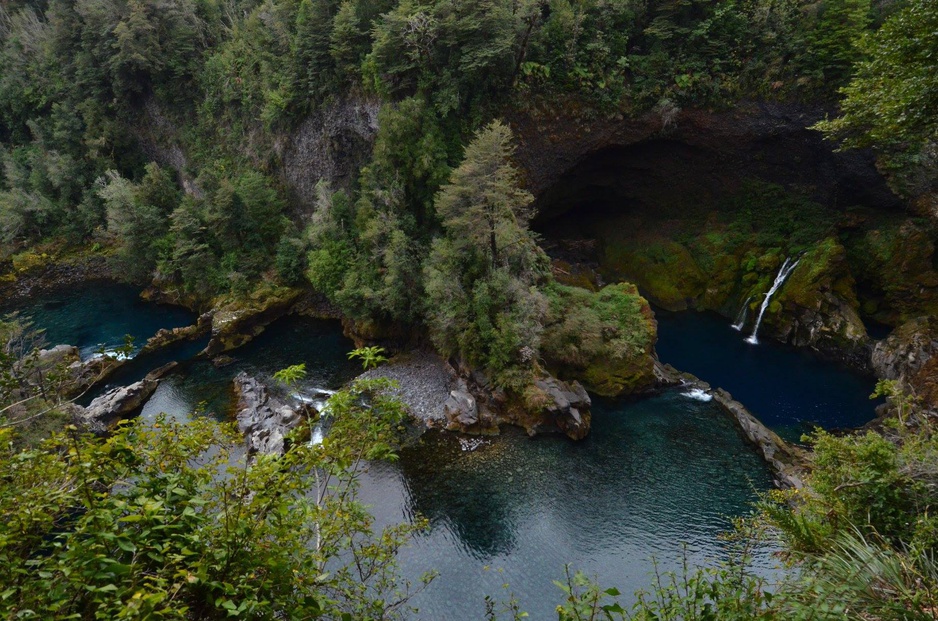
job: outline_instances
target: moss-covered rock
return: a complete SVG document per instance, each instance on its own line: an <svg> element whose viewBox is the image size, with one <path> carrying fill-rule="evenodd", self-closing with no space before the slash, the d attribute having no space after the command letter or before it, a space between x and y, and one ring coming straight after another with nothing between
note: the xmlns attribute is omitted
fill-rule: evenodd
<svg viewBox="0 0 938 621"><path fill-rule="evenodd" d="M579 263L573 263L559 259L552 260L551 271L555 280L563 285L585 289L592 291L597 291L600 287L600 279L597 273L589 266Z"/></svg>
<svg viewBox="0 0 938 621"><path fill-rule="evenodd" d="M925 314L938 314L938 272L935 268L935 232L925 224L911 220L899 222L885 222L851 237L847 244L850 262L853 267L864 302L864 310L878 321L890 325L896 325Z"/></svg>
<svg viewBox="0 0 938 621"><path fill-rule="evenodd" d="M869 341L865 327L859 315L859 303L844 247L835 238L829 237L805 253L768 308L764 320L765 329L781 340L797 346L807 346L832 356L843 357L857 366L868 367Z"/></svg>
<svg viewBox="0 0 938 621"><path fill-rule="evenodd" d="M620 246L608 244L604 247L602 269L609 280L627 280L634 283L655 304L670 311L684 310L694 305L694 301L703 295L707 279L688 249L680 243L665 239L650 239Z"/></svg>
<svg viewBox="0 0 938 621"><path fill-rule="evenodd" d="M938 317L929 315L916 318L904 323L893 331L887 338L877 343L873 350L872 363L877 375L881 378L898 381L903 391L921 400L920 405L933 412L938 411Z"/></svg>
<svg viewBox="0 0 938 621"><path fill-rule="evenodd" d="M230 298L221 303L214 311L212 322L212 338L203 353L210 357L242 346L264 331L267 325L291 311L294 305L302 294L302 290L268 285L256 290L246 297Z"/></svg>
<svg viewBox="0 0 938 621"><path fill-rule="evenodd" d="M541 352L548 365L561 377L580 380L591 391L604 396L614 396L634 393L651 387L654 383L654 369L653 350L657 335L657 325L648 303L638 292L635 286L628 283L610 285L595 293L582 289L555 284L548 293L549 303L548 316L542 338Z"/></svg>
<svg viewBox="0 0 938 621"><path fill-rule="evenodd" d="M139 353L146 353L166 348L176 343L187 340L193 340L205 335L210 331L212 323L212 317L210 313L206 313L199 316L196 324L169 329L165 328L160 329L154 336L149 338Z"/></svg>

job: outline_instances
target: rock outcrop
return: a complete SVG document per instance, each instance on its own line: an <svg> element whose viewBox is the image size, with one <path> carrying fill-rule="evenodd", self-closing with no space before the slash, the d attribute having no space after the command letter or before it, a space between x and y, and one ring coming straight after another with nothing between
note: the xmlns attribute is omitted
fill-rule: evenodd
<svg viewBox="0 0 938 621"><path fill-rule="evenodd" d="M234 377L234 385L238 398L238 408L236 418L239 430L244 434L249 454L283 454L286 449L286 436L306 419L307 413L303 408L293 407L277 397L270 395L267 387L256 379L243 372Z"/></svg>
<svg viewBox="0 0 938 621"><path fill-rule="evenodd" d="M471 434L497 434L501 425L511 425L522 427L531 436L543 433L562 433L575 440L583 439L589 434L591 419L591 400L583 386L577 381L565 382L546 374L536 380L523 395L509 394L491 385L483 375L477 372L471 375L469 380L461 379L444 404L443 409L446 419L446 429Z"/></svg>
<svg viewBox="0 0 938 621"><path fill-rule="evenodd" d="M766 316L765 326L777 339L799 347L809 347L828 357L841 359L858 369L868 370L871 348L864 324L860 316L855 284L848 265L845 248L833 238L828 238L802 256L797 266L779 292Z"/></svg>
<svg viewBox="0 0 938 621"><path fill-rule="evenodd" d="M743 434L759 452L773 471L776 485L781 488L800 488L804 486L803 480L807 462L806 453L785 443L779 436L769 429L747 410L743 404L733 399L731 394L720 388L710 391L715 401L733 416Z"/></svg>
<svg viewBox="0 0 938 621"><path fill-rule="evenodd" d="M699 390L708 395L732 417L740 431L750 444L755 447L773 472L775 485L783 489L790 488L802 488L804 476L808 468L809 459L806 451L788 444L751 414L741 402L734 400L731 394L720 388L714 389L707 383L689 373L679 371L670 365L656 362L655 372L659 385L662 389L673 389L679 386L683 390Z"/></svg>
<svg viewBox="0 0 938 621"><path fill-rule="evenodd" d="M77 360L71 363L67 368L72 384L66 393L72 396L77 395L89 390L105 380L130 360L129 358L102 355L82 360Z"/></svg>
<svg viewBox="0 0 938 621"><path fill-rule="evenodd" d="M593 393L608 397L613 397L640 393L654 387L654 346L657 339L657 323L647 300L642 297L635 286L629 283L616 283L594 292L578 287L555 287L549 295L549 311L544 322L540 355L553 376L580 382Z"/></svg>
<svg viewBox="0 0 938 621"><path fill-rule="evenodd" d="M105 433L113 424L142 407L157 388L159 380L149 377L128 386L115 388L96 398L78 414L80 421L89 429L95 433Z"/></svg>
<svg viewBox="0 0 938 621"><path fill-rule="evenodd" d="M474 396L466 389L460 389L452 390L443 405L443 413L448 421L451 429L458 430L462 430L471 428L479 423L479 410Z"/></svg>
<svg viewBox="0 0 938 621"><path fill-rule="evenodd" d="M60 344L48 349L43 349L38 352L38 368L47 369L60 365L68 365L80 359L80 353L78 348L72 345Z"/></svg>
<svg viewBox="0 0 938 621"><path fill-rule="evenodd" d="M297 203L309 211L313 208L316 198L316 184L321 181L327 182L333 190L351 186L371 149L377 131L380 101L373 98L347 97L336 100L319 107L310 115L288 136L276 142L275 149L282 158L284 178Z"/></svg>
<svg viewBox="0 0 938 621"><path fill-rule="evenodd" d="M104 434L118 421L129 416L141 408L152 395L158 386L161 379L171 372L179 365L175 362L169 362L147 374L142 380L126 386L114 388L96 398L86 407L71 404L70 409L73 419L78 424L97 434Z"/></svg>
<svg viewBox="0 0 938 621"><path fill-rule="evenodd" d="M898 381L902 390L919 399L922 406L931 413L938 413L938 343L938 317L928 316L908 321L893 331L888 338L878 342L873 349L872 364L879 377Z"/></svg>
<svg viewBox="0 0 938 621"><path fill-rule="evenodd" d="M826 116L826 110L772 102L740 102L727 111L660 109L632 118L617 114L602 116L581 113L583 107L572 101L565 105L552 104L546 111L530 106L507 117L520 143L515 158L525 177L527 187L537 198L541 209L562 209L587 202L600 190L616 187L619 194L641 201L646 191L690 195L702 201L726 192L727 177L757 177L771 182L812 188L817 200L823 203L862 204L892 208L901 204L875 166L871 152L858 150L838 152L818 133L807 128ZM633 170L639 174L596 180L606 173L586 160L596 154L612 157L626 156L619 170ZM622 203L631 208L635 201ZM635 147L631 154L621 151Z"/></svg>
<svg viewBox="0 0 938 621"><path fill-rule="evenodd" d="M522 418L523 424L530 435L558 430L574 440L581 440L589 434L591 422L591 399L582 385L578 381L564 382L549 375L535 381L535 388L541 392L544 398L541 406Z"/></svg>
<svg viewBox="0 0 938 621"><path fill-rule="evenodd" d="M193 325L168 329L164 328L159 330L153 337L149 338L144 346L138 354L143 354L170 346L181 341L195 339L205 335L211 330L212 324L212 317L211 313L204 313L198 317L197 323Z"/></svg>
<svg viewBox="0 0 938 621"><path fill-rule="evenodd" d="M234 300L218 308L213 314L211 338L203 353L210 357L238 348L263 332L269 324L290 312L302 293L299 289L261 290L248 298Z"/></svg>
<svg viewBox="0 0 938 621"><path fill-rule="evenodd" d="M7 305L13 305L35 297L65 290L73 285L109 281L115 277L106 256L99 254L85 254L72 257L60 258L52 257L34 268L24 271L14 270L5 274L1 273L4 266L0 262L0 299Z"/></svg>

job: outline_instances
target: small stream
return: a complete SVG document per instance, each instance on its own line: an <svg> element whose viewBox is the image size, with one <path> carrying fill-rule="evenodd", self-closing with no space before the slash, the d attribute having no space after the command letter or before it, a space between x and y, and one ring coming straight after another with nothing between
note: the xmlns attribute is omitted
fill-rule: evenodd
<svg viewBox="0 0 938 621"><path fill-rule="evenodd" d="M485 595L502 596L505 582L534 620L551 618L562 593L551 581L562 578L565 562L628 594L650 584L653 556L664 570L678 569L685 549L691 565L713 563L727 554L717 535L730 527L731 518L747 513L752 502L772 485L769 471L718 405L671 391L641 400L594 400L592 435L580 443L557 436L530 438L515 429L481 441L472 451L455 435L430 431L402 451L398 462L373 464L363 476L360 499L371 506L379 525L393 524L420 514L429 518L431 527L401 554L402 573L413 580L426 570L438 570L441 576L414 600L422 619L481 619ZM723 318L696 313L659 314L660 358L730 391L769 425L792 438L814 423L832 427L856 426L872 418L871 382L798 351L770 344L747 345ZM345 356L354 345L342 335L339 323L290 316L279 321L248 345L232 353L235 363L221 368L192 358L205 342L186 343L132 361L109 380L110 385L129 382L171 358L181 361L144 407L141 415L150 420L162 412L182 418L206 414L225 421L234 407L231 380L241 369L267 377L280 368L303 362L309 374L301 389L338 388L357 374L359 367ZM133 288L93 286L22 307L46 331L50 343L74 343L90 354L100 345L121 345L124 333L134 334L139 345L160 328L191 324L196 318L184 310L138 302ZM767 550L760 551L759 562L765 572L774 564Z"/></svg>

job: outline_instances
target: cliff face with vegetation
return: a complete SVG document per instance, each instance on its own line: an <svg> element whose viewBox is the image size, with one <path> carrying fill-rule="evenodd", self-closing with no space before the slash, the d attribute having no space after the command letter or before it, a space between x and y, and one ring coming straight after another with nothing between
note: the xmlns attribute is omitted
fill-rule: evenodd
<svg viewBox="0 0 938 621"><path fill-rule="evenodd" d="M917 217L878 170L872 152L859 150L838 152L809 126L824 116L819 111L793 105L741 104L728 111L680 111L666 120L657 112L638 119L605 118L590 122L565 114L518 117L520 156L530 184L539 189L537 229L548 239L550 253L568 265L590 266L607 281L629 280L654 304L669 310L697 309L719 311L732 321L747 320L745 329L751 331L756 313L785 258L800 261L766 310L762 333L795 345L810 347L864 369L870 368L870 341L865 324L894 326L935 311L938 295L934 280L934 227L930 220Z"/></svg>
<svg viewBox="0 0 938 621"><path fill-rule="evenodd" d="M439 351L489 375L498 386L522 396L545 371L578 378L605 395L641 390L649 384L655 331L642 295L661 307L715 309L729 316L758 303L786 256L805 258L765 315L767 333L863 362L869 352L863 321L895 325L934 310L933 231L929 213L933 147L930 79L928 50L917 43L933 17L926 2L875 5L865 0L828 0L808 5L792 0L749 0L725 6L702 0L572 3L565 0L400 3L357 0L236 0L223 4L205 1L50 0L41 4L10 1L0 11L0 156L0 238L7 281L74 248L105 256L114 273L158 288L200 309L228 305L283 286L312 288L331 302L360 336L430 339ZM556 284L600 286L592 271L608 282L631 281L639 287L572 292ZM811 125L850 146L874 148L876 160L869 151L833 152ZM536 213L552 257L543 252L528 225ZM844 114L829 121L817 110L836 111L837 87L845 87ZM578 330L598 332L574 352L567 341ZM889 101L899 92L916 114L896 114ZM891 91L874 80L888 73Z"/></svg>

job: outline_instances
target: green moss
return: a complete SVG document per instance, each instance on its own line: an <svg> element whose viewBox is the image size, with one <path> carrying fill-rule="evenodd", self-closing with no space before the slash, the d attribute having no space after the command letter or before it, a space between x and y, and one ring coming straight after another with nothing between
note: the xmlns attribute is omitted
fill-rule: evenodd
<svg viewBox="0 0 938 621"><path fill-rule="evenodd" d="M213 337L206 349L206 353L211 356L235 349L245 344L263 331L269 323L286 313L290 310L302 294L302 290L277 286L271 283L265 283L247 295L237 297L230 295L224 298L215 311L213 319Z"/></svg>
<svg viewBox="0 0 938 621"><path fill-rule="evenodd" d="M53 262L53 257L44 252L41 253L29 250L13 255L11 258L12 264L15 271L19 273L25 273L41 269Z"/></svg>
<svg viewBox="0 0 938 621"><path fill-rule="evenodd" d="M758 247L782 247L789 253L803 249L831 234L835 229L836 217L833 211L813 201L804 194L778 185L751 178L743 183L739 192L723 201L719 208L731 231L741 236L750 237Z"/></svg>
<svg viewBox="0 0 938 621"><path fill-rule="evenodd" d="M654 318L647 301L640 296L635 286L627 282L608 286L595 293L581 289L556 284L548 288L549 312L542 338L541 352L549 366L557 370L559 375L580 380L590 390L604 396L612 396L631 393L648 387L654 382L652 351L657 336Z"/></svg>
<svg viewBox="0 0 938 621"><path fill-rule="evenodd" d="M854 283L847 264L845 248L835 238L829 237L802 256L797 267L786 282L778 299L790 303L806 308L820 308L823 302L823 294L827 291L832 291L852 308L859 309L859 303L855 292Z"/></svg>
<svg viewBox="0 0 938 621"><path fill-rule="evenodd" d="M606 246L603 258L603 270L609 278L615 280L626 279L635 283L644 294L656 304L668 310L684 310L704 293L707 279L686 247L674 241L659 238L650 240L639 240L626 245Z"/></svg>
<svg viewBox="0 0 938 621"><path fill-rule="evenodd" d="M861 297L864 301L864 311L873 310L869 314L879 321L891 325L896 325L916 316L938 314L938 272L935 268L935 233L930 226L910 220L874 223L873 227L849 237L846 242L848 258L855 271Z"/></svg>
<svg viewBox="0 0 938 621"><path fill-rule="evenodd" d="M558 282L564 285L586 289L592 291L598 290L597 282L597 276L592 270L585 266L576 264L572 264L566 261L556 259L552 261L552 273L555 279Z"/></svg>

